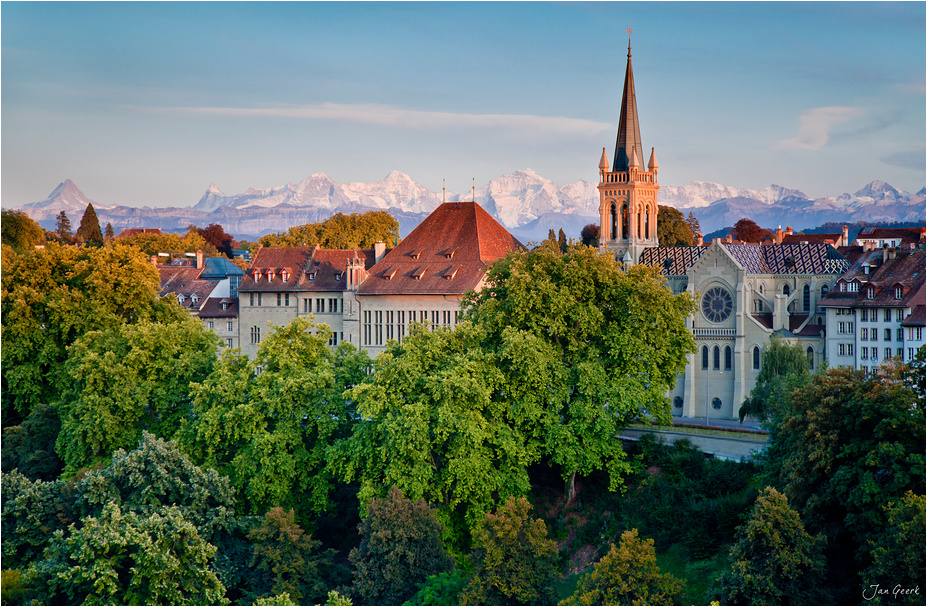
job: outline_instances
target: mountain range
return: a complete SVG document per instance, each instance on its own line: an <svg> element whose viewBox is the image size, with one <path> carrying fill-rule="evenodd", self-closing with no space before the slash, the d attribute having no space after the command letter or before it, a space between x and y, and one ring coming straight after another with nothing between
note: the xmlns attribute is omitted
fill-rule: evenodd
<svg viewBox="0 0 927 607"><path fill-rule="evenodd" d="M297 182L264 189L251 188L240 194L227 195L211 183L199 201L190 207L152 208L102 204L88 199L70 179L63 182L44 200L20 206L46 229L54 229L55 218L61 210L69 214L75 227L88 203L92 202L102 226L110 222L115 229L160 227L163 231L184 231L191 223L202 227L215 222L240 239L256 239L259 235L287 230L291 226L320 221L338 212L349 213L386 209L400 222L400 233L406 235L444 200L451 202L474 199L523 242L543 240L552 227L576 238L584 225L598 222L598 195L595 184L583 180L560 187L529 168L496 178L473 192L437 194L397 170L376 183L337 183L321 172ZM767 228L789 225L796 231L829 222L924 221L925 188L914 194L898 190L883 181L873 181L855 192L814 199L795 189L772 185L761 190L739 189L715 183L695 181L686 186L661 185L659 203L696 216L704 233L729 226L745 216Z"/></svg>

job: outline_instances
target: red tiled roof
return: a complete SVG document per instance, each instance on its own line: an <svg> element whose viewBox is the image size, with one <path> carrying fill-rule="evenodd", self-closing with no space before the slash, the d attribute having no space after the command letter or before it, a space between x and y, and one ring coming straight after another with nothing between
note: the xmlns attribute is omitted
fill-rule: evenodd
<svg viewBox="0 0 927 607"><path fill-rule="evenodd" d="M357 257L364 261L364 267L368 269L373 266L375 252L371 249L325 249L314 247L267 247L260 249L254 258L239 287L239 292L323 291L343 291L346 287L346 277L345 272L348 260ZM288 273L288 281L283 283L282 272L285 268ZM260 269L260 279L255 282L254 271ZM273 281L269 280L268 273L272 269L274 273Z"/></svg>
<svg viewBox="0 0 927 607"><path fill-rule="evenodd" d="M475 202L443 203L436 209L395 248L370 270L370 275L358 290L358 294L461 294L476 287L484 275L487 265L511 251L524 248L520 242Z"/></svg>
<svg viewBox="0 0 927 607"><path fill-rule="evenodd" d="M925 274L927 270L925 263L925 254L923 250L897 251L894 258L883 261L883 250L879 249L860 256L850 269L838 282L838 286L829 292L821 302L823 306L834 305L845 307L911 307L912 302L919 303L924 297ZM839 284L854 281L861 282L858 292L840 291ZM899 285L902 289L902 296L899 300L895 298L895 290ZM867 297L870 288L874 289L872 298ZM871 269L868 276L863 269L867 266Z"/></svg>
<svg viewBox="0 0 927 607"><path fill-rule="evenodd" d="M912 227L910 228L876 228L869 230L864 230L858 234L857 240L882 240L899 238L903 243L913 243L924 242L927 228L921 227Z"/></svg>
<svg viewBox="0 0 927 607"><path fill-rule="evenodd" d="M843 233L828 233L826 234L800 234L784 235L782 239L782 244L799 244L803 242L823 244L830 244L835 245L841 241Z"/></svg>

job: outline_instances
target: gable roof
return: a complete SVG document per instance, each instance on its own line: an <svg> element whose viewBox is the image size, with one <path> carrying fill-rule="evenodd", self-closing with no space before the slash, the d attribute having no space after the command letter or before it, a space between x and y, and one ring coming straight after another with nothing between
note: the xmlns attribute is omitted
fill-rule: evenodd
<svg viewBox="0 0 927 607"><path fill-rule="evenodd" d="M843 233L824 233L822 234L791 234L783 235L781 244L799 244L803 242L809 243L826 244L830 244L836 246L842 241Z"/></svg>
<svg viewBox="0 0 927 607"><path fill-rule="evenodd" d="M414 294L462 294L478 286L488 265L511 251L525 248L508 231L474 201L442 204L379 262L370 269L369 276L358 289L359 295Z"/></svg>
<svg viewBox="0 0 927 607"><path fill-rule="evenodd" d="M203 305L199 314L200 318L234 318L238 316L239 312L239 299L236 297L225 297L219 298L213 297L209 297ZM222 309L222 303L226 303L226 310Z"/></svg>
<svg viewBox="0 0 927 607"><path fill-rule="evenodd" d="M316 246L310 247L265 247L260 249L255 256L238 289L239 292L259 292L314 291L323 292L342 291L346 289L346 269L348 260L356 257L364 260L364 267L368 269L374 264L374 251L370 249L323 249ZM282 274L285 269L288 275L287 281L283 282ZM260 271L260 278L255 279L255 270ZM273 280L268 274L273 271Z"/></svg>
<svg viewBox="0 0 927 607"><path fill-rule="evenodd" d="M927 228L921 227L897 228L880 228L870 226L863 229L857 236L857 241L869 241L893 239L899 239L904 243L917 243L925 241L925 233L927 233Z"/></svg>

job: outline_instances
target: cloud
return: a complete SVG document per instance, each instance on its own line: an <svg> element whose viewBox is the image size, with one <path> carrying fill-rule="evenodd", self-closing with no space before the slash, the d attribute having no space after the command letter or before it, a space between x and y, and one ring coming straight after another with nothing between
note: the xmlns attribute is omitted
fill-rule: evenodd
<svg viewBox="0 0 927 607"><path fill-rule="evenodd" d="M860 108L833 106L816 108L802 112L799 117L798 136L782 140L773 145L775 149L820 149L829 141L830 131L833 127L863 115L864 111Z"/></svg>
<svg viewBox="0 0 927 607"><path fill-rule="evenodd" d="M134 109L159 113L237 117L272 117L286 119L332 121L375 126L426 131L481 128L486 129L504 129L536 134L593 136L612 128L611 124L576 118L514 114L474 114L418 110L378 104L352 104L322 103L313 105L246 108L224 107L149 107L135 106Z"/></svg>
<svg viewBox="0 0 927 607"><path fill-rule="evenodd" d="M922 171L927 161L927 154L925 154L925 147L922 145L916 149L896 152L892 154L882 157L882 161L886 164L902 168L920 170Z"/></svg>

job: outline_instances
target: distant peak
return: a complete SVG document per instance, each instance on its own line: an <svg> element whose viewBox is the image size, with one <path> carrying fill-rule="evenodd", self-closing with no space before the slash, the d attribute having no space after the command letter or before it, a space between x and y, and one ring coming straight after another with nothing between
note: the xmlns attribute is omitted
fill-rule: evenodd
<svg viewBox="0 0 927 607"><path fill-rule="evenodd" d="M224 195L224 194L214 183L210 183L210 184L207 189L207 193L209 193L217 195Z"/></svg>

